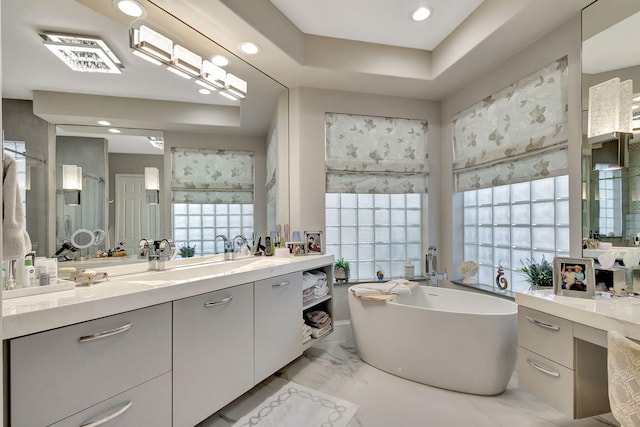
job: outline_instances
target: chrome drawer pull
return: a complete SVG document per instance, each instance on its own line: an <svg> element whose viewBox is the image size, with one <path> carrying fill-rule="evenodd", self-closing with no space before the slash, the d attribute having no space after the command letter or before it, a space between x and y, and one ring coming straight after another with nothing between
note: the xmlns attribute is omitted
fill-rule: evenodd
<svg viewBox="0 0 640 427"><path fill-rule="evenodd" d="M96 427L104 424L112 420L121 415L125 412L131 407L133 402L128 402L118 410L98 420L88 423L80 425L83 427Z"/></svg>
<svg viewBox="0 0 640 427"><path fill-rule="evenodd" d="M542 372L543 373L553 377L558 378L560 377L560 373L557 372L549 369L541 365L530 359L527 359L527 362L534 368Z"/></svg>
<svg viewBox="0 0 640 427"><path fill-rule="evenodd" d="M275 288L282 287L289 285L289 281L284 281L286 282L276 283L278 284L274 284L271 286Z"/></svg>
<svg viewBox="0 0 640 427"><path fill-rule="evenodd" d="M233 298L233 296L229 296L220 300L205 302L204 306L206 307L210 307L224 304L230 302Z"/></svg>
<svg viewBox="0 0 640 427"><path fill-rule="evenodd" d="M104 338L118 334L126 331L132 328L132 322L124 325L117 328L90 335L84 336L79 338L79 342L86 342L90 341Z"/></svg>
<svg viewBox="0 0 640 427"><path fill-rule="evenodd" d="M535 319L529 316L526 316L526 319L538 326L548 329L556 331L560 331L560 327L556 325L545 323Z"/></svg>

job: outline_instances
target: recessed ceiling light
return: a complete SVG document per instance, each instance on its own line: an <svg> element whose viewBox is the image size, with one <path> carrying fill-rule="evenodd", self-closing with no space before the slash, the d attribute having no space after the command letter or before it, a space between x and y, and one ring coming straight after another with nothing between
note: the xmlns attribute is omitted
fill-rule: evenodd
<svg viewBox="0 0 640 427"><path fill-rule="evenodd" d="M119 129L115 128L111 128L107 130L112 133L117 134L121 133L121 131Z"/></svg>
<svg viewBox="0 0 640 427"><path fill-rule="evenodd" d="M261 50L260 46L254 43L250 42L242 42L239 46L240 50L243 52L247 54L252 55L258 54Z"/></svg>
<svg viewBox="0 0 640 427"><path fill-rule="evenodd" d="M117 0L117 8L123 13L129 16L137 18L143 15L144 9L140 4L133 0Z"/></svg>
<svg viewBox="0 0 640 427"><path fill-rule="evenodd" d="M229 60L225 57L221 55L216 55L211 58L211 62L216 65L222 67L226 66L229 64Z"/></svg>
<svg viewBox="0 0 640 427"><path fill-rule="evenodd" d="M111 123L105 120L100 120L97 122L99 125L106 126L110 126L111 124Z"/></svg>
<svg viewBox="0 0 640 427"><path fill-rule="evenodd" d="M431 10L429 8L425 7L419 7L411 13L411 19L414 21L418 22L426 20L431 14Z"/></svg>
<svg viewBox="0 0 640 427"><path fill-rule="evenodd" d="M199 93L204 95L208 95L211 94L211 90L204 88L202 88L198 90Z"/></svg>

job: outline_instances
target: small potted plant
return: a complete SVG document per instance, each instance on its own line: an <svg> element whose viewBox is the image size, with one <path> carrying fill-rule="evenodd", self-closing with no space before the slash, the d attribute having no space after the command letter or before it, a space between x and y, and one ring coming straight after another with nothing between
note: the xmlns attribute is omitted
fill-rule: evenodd
<svg viewBox="0 0 640 427"><path fill-rule="evenodd" d="M349 262L340 257L339 259L335 261L334 266L334 279L337 281L343 281L348 282L349 276Z"/></svg>
<svg viewBox="0 0 640 427"><path fill-rule="evenodd" d="M190 246L187 244L183 244L179 249L179 253L182 258L187 258L192 257L195 255L195 251L196 245Z"/></svg>
<svg viewBox="0 0 640 427"><path fill-rule="evenodd" d="M553 265L546 260L543 255L542 260L539 264L534 258L526 260L526 263L522 262L523 266L521 270L525 276L527 281L530 285L530 289L537 289L545 287L553 287Z"/></svg>

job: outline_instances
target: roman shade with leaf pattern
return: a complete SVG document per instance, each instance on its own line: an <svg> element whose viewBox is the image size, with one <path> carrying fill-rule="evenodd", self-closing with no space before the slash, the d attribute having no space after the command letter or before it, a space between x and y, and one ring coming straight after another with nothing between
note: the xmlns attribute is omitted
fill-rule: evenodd
<svg viewBox="0 0 640 427"><path fill-rule="evenodd" d="M456 191L464 191L526 181L567 174L568 162L567 150L568 142L567 120L568 116L568 58L565 56L456 114L452 121L454 157L453 168L455 179Z"/></svg>
<svg viewBox="0 0 640 427"><path fill-rule="evenodd" d="M249 151L198 149L173 147L171 151L172 155L172 201L178 203L253 203L254 197L254 153Z"/></svg>
<svg viewBox="0 0 640 427"><path fill-rule="evenodd" d="M421 120L334 113L325 113L326 133L326 193L354 193L387 194L426 193L428 173L427 134L427 122Z"/></svg>

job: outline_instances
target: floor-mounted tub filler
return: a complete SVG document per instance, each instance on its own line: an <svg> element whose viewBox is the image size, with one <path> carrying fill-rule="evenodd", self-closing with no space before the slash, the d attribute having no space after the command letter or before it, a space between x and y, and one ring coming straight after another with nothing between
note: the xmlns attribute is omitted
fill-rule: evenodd
<svg viewBox="0 0 640 427"><path fill-rule="evenodd" d="M387 302L370 301L357 298L350 289L348 300L353 330L360 357L368 364L391 374L428 385L459 392L483 395L494 395L502 393L505 389L514 369L517 355L517 304L500 298L476 293L450 289L420 286L409 295L399 295Z"/></svg>

